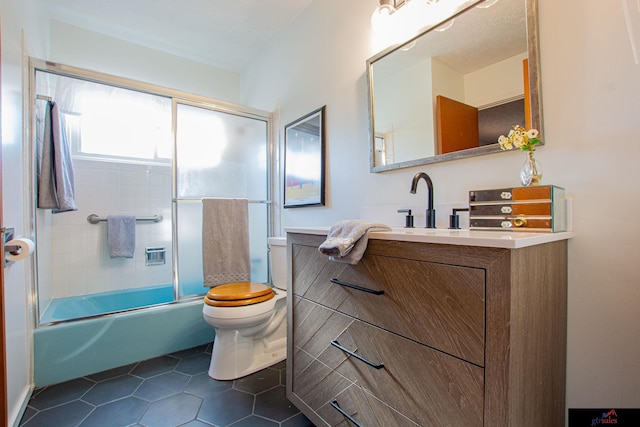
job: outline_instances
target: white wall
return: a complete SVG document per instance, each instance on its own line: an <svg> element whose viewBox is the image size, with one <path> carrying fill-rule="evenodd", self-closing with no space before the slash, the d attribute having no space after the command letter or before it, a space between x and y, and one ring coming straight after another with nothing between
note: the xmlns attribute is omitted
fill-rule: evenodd
<svg viewBox="0 0 640 427"><path fill-rule="evenodd" d="M128 78L165 87L238 104L240 89L240 78L238 74L213 67L125 41L107 36L52 19L50 36L51 50L49 58L40 58L72 66Z"/></svg>
<svg viewBox="0 0 640 427"><path fill-rule="evenodd" d="M574 199L576 237L569 244L569 277L567 407L640 407L640 228L640 188L636 163L640 153L638 115L640 108L640 66L634 63L620 3L607 0L539 0L543 101L545 125L542 136L547 145L536 152L545 169L544 183L564 186ZM434 182L436 204L466 202L469 190L518 185L518 171L523 160L523 153L508 152L379 174L369 174L368 120L365 60L373 54L369 18L376 3L369 0L316 0L283 32L243 75L241 101L257 108L280 111L280 127L325 103L327 107L327 206L282 211L280 233L287 226L329 225L338 220L358 217L372 205L381 216L398 219L394 225L402 225L402 216L394 213L398 206L425 206L424 186L414 195L409 194L410 178L418 171L427 171ZM448 211L438 210L438 223L446 225Z"/></svg>
<svg viewBox="0 0 640 427"><path fill-rule="evenodd" d="M464 102L473 106L480 107L499 102L516 97L524 95L523 59L527 58L527 52L513 56L507 59L467 74L464 77L464 85L465 95Z"/></svg>
<svg viewBox="0 0 640 427"><path fill-rule="evenodd" d="M379 79L375 77L375 112L376 135L382 134L386 137L387 155L388 163L398 163L434 155L435 145L434 122L425 118L434 116L434 103L430 100L434 99L431 82L431 62L425 59L397 72ZM411 96L411 102L406 101Z"/></svg>
<svg viewBox="0 0 640 427"><path fill-rule="evenodd" d="M4 211L4 226L15 228L16 235L30 237L27 211L23 192L24 176L22 165L23 147L23 132L22 121L23 107L22 76L22 64L23 28L24 30L24 50L29 54L46 56L46 23L38 19L38 14L33 2L27 1L18 2L3 0L0 3L0 14L2 29L2 44L1 48L2 64L2 165L3 185L2 192ZM31 382L31 363L32 353L29 305L30 289L28 279L28 259L15 263L4 269L5 281L5 308L7 363L7 397L9 426L18 421L29 397Z"/></svg>

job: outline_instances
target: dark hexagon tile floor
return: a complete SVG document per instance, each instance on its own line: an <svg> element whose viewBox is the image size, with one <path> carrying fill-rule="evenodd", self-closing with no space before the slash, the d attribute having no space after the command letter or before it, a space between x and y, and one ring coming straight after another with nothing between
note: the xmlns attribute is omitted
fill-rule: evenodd
<svg viewBox="0 0 640 427"><path fill-rule="evenodd" d="M235 381L220 381L212 379L207 375L211 353L211 345L189 349L35 390L20 423L21 427L249 427L311 427L314 425L285 397L285 361L276 365Z"/></svg>

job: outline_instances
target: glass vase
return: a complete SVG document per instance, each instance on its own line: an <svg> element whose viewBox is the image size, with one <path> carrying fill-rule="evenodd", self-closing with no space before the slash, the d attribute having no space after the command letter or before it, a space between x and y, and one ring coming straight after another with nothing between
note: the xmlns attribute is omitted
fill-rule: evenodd
<svg viewBox="0 0 640 427"><path fill-rule="evenodd" d="M542 174L542 168L539 162L535 158L534 151L527 152L527 157L521 169L520 174L520 178L522 186L535 186L541 184Z"/></svg>

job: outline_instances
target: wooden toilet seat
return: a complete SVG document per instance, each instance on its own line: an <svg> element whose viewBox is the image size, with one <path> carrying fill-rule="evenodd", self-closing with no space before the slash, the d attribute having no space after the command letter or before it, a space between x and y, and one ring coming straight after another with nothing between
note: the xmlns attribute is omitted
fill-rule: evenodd
<svg viewBox="0 0 640 427"><path fill-rule="evenodd" d="M253 282L236 282L217 286L210 289L204 299L204 301L207 305L219 307L231 307L244 306L258 303L269 300L275 296L273 289L269 286L261 283Z"/></svg>

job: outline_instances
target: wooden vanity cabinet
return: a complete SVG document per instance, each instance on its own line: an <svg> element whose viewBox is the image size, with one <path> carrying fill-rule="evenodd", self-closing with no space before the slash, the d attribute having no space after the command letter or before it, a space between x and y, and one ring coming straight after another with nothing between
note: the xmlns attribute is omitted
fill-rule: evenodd
<svg viewBox="0 0 640 427"><path fill-rule="evenodd" d="M287 383L287 397L316 425L409 426L560 426L564 424L566 337L566 240L515 249L463 246L370 239L364 258L356 265L333 262L316 250L325 237L311 234L288 233L289 273Z"/></svg>

